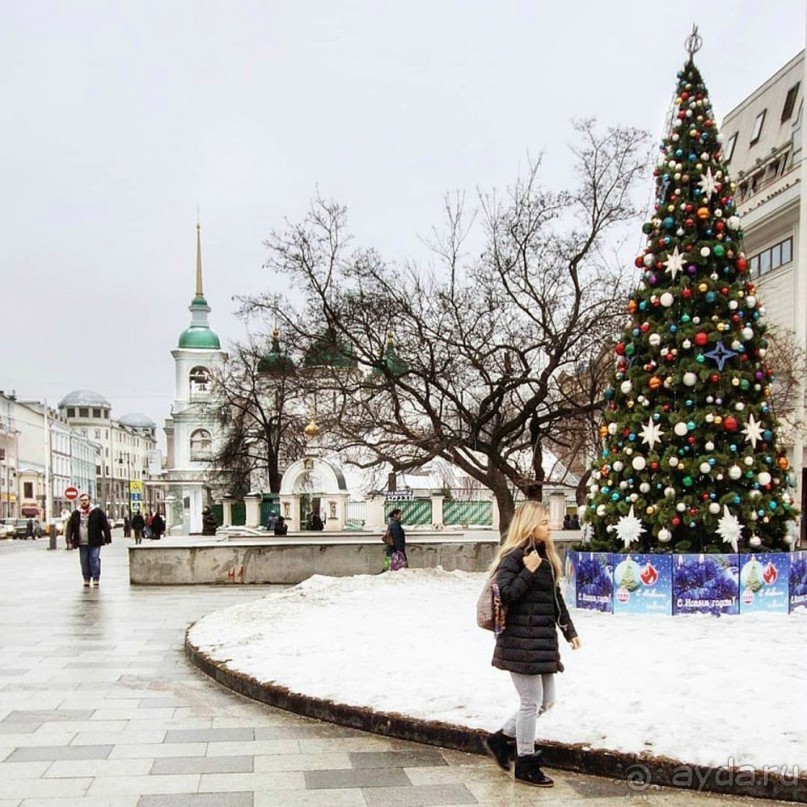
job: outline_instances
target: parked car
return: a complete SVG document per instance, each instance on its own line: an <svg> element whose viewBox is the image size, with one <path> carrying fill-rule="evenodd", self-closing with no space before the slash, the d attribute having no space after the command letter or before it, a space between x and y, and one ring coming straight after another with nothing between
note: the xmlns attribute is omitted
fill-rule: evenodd
<svg viewBox="0 0 807 807"><path fill-rule="evenodd" d="M14 519L3 519L0 523L0 539L7 539L15 537L15 529L13 523Z"/></svg>
<svg viewBox="0 0 807 807"><path fill-rule="evenodd" d="M24 518L4 518L1 523L12 531L10 537L15 539L20 538L25 539L27 532L28 519Z"/></svg>

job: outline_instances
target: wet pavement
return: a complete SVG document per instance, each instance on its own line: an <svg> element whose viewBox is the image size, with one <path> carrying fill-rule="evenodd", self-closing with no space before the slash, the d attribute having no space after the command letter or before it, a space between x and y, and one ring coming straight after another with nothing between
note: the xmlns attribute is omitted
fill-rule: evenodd
<svg viewBox="0 0 807 807"><path fill-rule="evenodd" d="M47 549L47 541L0 541L0 807L279 807L289 805L340 807L487 805L669 805L766 805L764 801L656 788L633 792L625 782L549 770L557 784L550 790L516 785L487 758L377 736L310 720L253 702L219 687L185 660L183 647L185 628L205 613L259 597L274 589L266 586L131 587L128 581L127 550L129 542L116 532L114 543L103 550L100 588L83 589L77 552Z"/></svg>

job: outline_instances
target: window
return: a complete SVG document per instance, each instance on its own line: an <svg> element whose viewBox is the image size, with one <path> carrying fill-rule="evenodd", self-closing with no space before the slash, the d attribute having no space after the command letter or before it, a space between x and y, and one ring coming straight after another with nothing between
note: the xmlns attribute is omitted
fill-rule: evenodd
<svg viewBox="0 0 807 807"><path fill-rule="evenodd" d="M792 238L788 238L757 254L751 257L749 261L750 272L752 276L761 276L791 262L792 260Z"/></svg>
<svg viewBox="0 0 807 807"><path fill-rule="evenodd" d="M84 418L90 417L89 416L89 409L85 407L81 407L83 408L79 408L79 417Z"/></svg>
<svg viewBox="0 0 807 807"><path fill-rule="evenodd" d="M198 429L191 434L190 441L190 457L191 461L205 461L209 459L212 446L212 441L210 433L203 429Z"/></svg>
<svg viewBox="0 0 807 807"><path fill-rule="evenodd" d="M754 145L760 139L766 114L766 110L764 110L757 115L754 125L750 141L750 145Z"/></svg>
<svg viewBox="0 0 807 807"><path fill-rule="evenodd" d="M99 429L95 429L95 439L101 439L101 430Z"/></svg>
<svg viewBox="0 0 807 807"><path fill-rule="evenodd" d="M4 448L0 448L0 461L5 460L6 457Z"/></svg>
<svg viewBox="0 0 807 807"><path fill-rule="evenodd" d="M785 101L782 111L780 121L784 122L790 119L794 110L800 84L800 82L798 82L789 89Z"/></svg>
<svg viewBox="0 0 807 807"><path fill-rule="evenodd" d="M23 485L24 491L23 495L25 499L30 499L34 498L33 489L33 482L24 482Z"/></svg>
<svg viewBox="0 0 807 807"><path fill-rule="evenodd" d="M736 144L738 133L734 132L729 139L725 151L725 162L727 163L731 161Z"/></svg>
<svg viewBox="0 0 807 807"><path fill-rule="evenodd" d="M88 431L86 428L82 428L81 430L81 434L83 437L87 437L88 435Z"/></svg>
<svg viewBox="0 0 807 807"><path fill-rule="evenodd" d="M101 409L99 408L94 408L93 411L93 417L96 418L101 418Z"/></svg>
<svg viewBox="0 0 807 807"><path fill-rule="evenodd" d="M73 407L68 407L67 410L67 417L75 417L75 408Z"/></svg>
<svg viewBox="0 0 807 807"><path fill-rule="evenodd" d="M203 366L198 366L191 369L189 376L191 393L208 393L209 373L207 368Z"/></svg>

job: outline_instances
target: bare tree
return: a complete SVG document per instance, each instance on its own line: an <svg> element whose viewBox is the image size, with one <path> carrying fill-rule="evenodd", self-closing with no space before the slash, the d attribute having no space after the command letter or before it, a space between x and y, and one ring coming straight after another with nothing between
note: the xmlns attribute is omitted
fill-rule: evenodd
<svg viewBox="0 0 807 807"><path fill-rule="evenodd" d="M373 249L353 249L346 231L346 209L337 203L316 198L305 220L269 237L267 268L285 275L305 299L301 308L268 296L243 300L243 311L276 317L299 343L310 345L308 366L316 373L317 404L326 441L335 449L353 451L357 465L373 466L385 461L397 470L418 467L436 456L447 460L492 491L498 502L502 530L512 517L515 489L526 487L540 473L542 444L560 433L558 425L598 407L598 395L569 394L568 378L584 378L621 321L627 278L603 259L604 237L636 214L629 195L635 180L642 175L646 135L634 129L611 129L599 135L591 121L577 124L576 188L556 193L539 184L540 162L531 164L527 173L501 200L494 194L479 194L479 208L467 225L461 197L446 205L448 225L433 245L438 265L428 269L415 266L391 267ZM464 258L465 244L476 239L484 245L477 259Z"/></svg>
<svg viewBox="0 0 807 807"><path fill-rule="evenodd" d="M217 412L223 427L224 439L209 464L216 470L217 479L234 497L239 498L249 492L251 479L256 475L265 480L270 491L279 492L283 467L304 454L305 386L296 381L294 363L288 354L280 351L277 331L270 346L251 343L233 345L231 359L212 378L212 399L216 401Z"/></svg>

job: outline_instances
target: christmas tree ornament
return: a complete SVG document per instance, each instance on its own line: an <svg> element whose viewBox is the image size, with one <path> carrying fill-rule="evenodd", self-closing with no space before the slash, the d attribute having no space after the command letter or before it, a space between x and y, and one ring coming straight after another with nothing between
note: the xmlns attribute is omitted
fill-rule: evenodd
<svg viewBox="0 0 807 807"><path fill-rule="evenodd" d="M742 528L736 516L729 512L728 507L724 505L723 510L723 515L718 523L717 534L721 536L723 542L731 544L733 552L738 552L738 543L741 533Z"/></svg>
<svg viewBox="0 0 807 807"><path fill-rule="evenodd" d="M628 515L621 517L616 525L609 525L607 530L616 532L618 537L623 543L625 548L629 547L632 543L638 542L641 535L645 530L641 522L634 514L634 507L632 504Z"/></svg>

